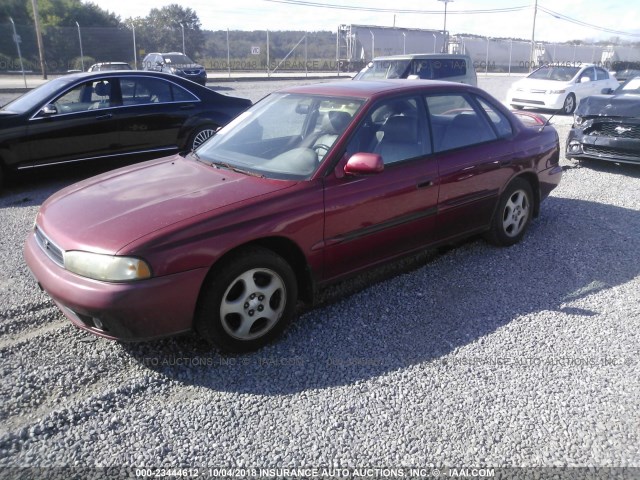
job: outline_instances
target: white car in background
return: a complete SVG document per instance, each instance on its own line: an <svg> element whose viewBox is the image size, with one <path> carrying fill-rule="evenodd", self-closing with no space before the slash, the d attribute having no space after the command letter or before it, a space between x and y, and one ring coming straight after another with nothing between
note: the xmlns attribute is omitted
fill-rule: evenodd
<svg viewBox="0 0 640 480"><path fill-rule="evenodd" d="M539 68L524 78L514 83L508 91L506 101L512 107L518 109L526 107L554 110L558 110L565 114L572 114L582 98L601 93L603 89L615 89L619 84L613 75L603 68L590 64L578 66L558 65L546 65Z"/></svg>

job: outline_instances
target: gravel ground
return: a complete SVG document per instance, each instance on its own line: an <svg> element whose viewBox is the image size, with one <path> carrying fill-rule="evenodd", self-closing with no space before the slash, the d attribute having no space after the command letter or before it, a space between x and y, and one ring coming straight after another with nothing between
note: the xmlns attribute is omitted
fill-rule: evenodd
<svg viewBox="0 0 640 480"><path fill-rule="evenodd" d="M303 313L280 341L250 355L221 357L193 335L144 344L121 344L96 338L73 327L36 285L22 259L22 245L41 202L53 192L88 172L67 172L55 179L29 178L0 196L0 378L0 474L11 476L15 466L166 467L234 466L238 467L487 466L640 466L640 255L640 168L596 163L580 165L562 159L566 173L521 244L500 250L475 239L453 249L416 257L398 267L331 288L323 305ZM225 84L225 93L257 99L275 87L272 82ZM480 78L480 85L495 94L505 91L505 79ZM553 118L564 142L570 117Z"/></svg>

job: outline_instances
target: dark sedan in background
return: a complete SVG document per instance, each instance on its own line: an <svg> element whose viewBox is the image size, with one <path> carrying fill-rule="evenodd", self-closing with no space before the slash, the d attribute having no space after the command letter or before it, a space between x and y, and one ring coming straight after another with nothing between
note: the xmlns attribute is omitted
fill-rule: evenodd
<svg viewBox="0 0 640 480"><path fill-rule="evenodd" d="M640 75L629 80L614 91L607 91L601 95L596 95L583 99L575 113L573 126L569 134L566 145L566 157L578 159L592 159L626 163L640 164Z"/></svg>
<svg viewBox="0 0 640 480"><path fill-rule="evenodd" d="M270 95L234 120L193 153L154 160L115 171L69 186L43 203L25 247L25 259L40 284L75 325L100 336L124 340L142 340L196 329L206 339L224 350L243 351L257 348L280 334L294 315L298 298L311 303L318 288L402 255L483 232L493 244L508 246L521 240L543 201L561 180L558 133L532 112L527 127L498 101L479 89L458 83L408 80L342 82L295 87Z"/></svg>
<svg viewBox="0 0 640 480"><path fill-rule="evenodd" d="M90 160L108 162L115 158L149 159L196 147L233 118L251 105L250 100L226 96L174 75L153 72L131 71L76 73L57 78L27 93L0 109L0 185L5 172Z"/></svg>

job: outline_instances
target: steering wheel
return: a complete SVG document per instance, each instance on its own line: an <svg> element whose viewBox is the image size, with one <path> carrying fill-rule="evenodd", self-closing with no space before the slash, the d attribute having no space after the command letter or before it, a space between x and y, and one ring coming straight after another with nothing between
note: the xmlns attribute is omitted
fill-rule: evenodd
<svg viewBox="0 0 640 480"><path fill-rule="evenodd" d="M324 153L322 155L326 154L330 149L331 147L325 144L317 144L312 147L312 148L320 157L320 151L324 149Z"/></svg>

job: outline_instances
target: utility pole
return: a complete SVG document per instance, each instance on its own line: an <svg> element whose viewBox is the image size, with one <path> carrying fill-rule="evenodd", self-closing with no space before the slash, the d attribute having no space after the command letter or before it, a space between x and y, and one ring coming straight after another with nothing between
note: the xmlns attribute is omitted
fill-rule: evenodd
<svg viewBox="0 0 640 480"><path fill-rule="evenodd" d="M47 79L46 65L44 57L44 49L42 39L41 31L39 21L39 17L37 4L37 0L32 0L33 13L36 32L40 63L43 79Z"/></svg>
<svg viewBox="0 0 640 480"><path fill-rule="evenodd" d="M530 66L529 71L533 70L536 63L535 52L535 28L536 24L537 8L538 2L539 1L535 0L534 7L533 24L531 40L531 45Z"/></svg>
<svg viewBox="0 0 640 480"><path fill-rule="evenodd" d="M27 85L23 62L20 48L21 38L17 33L14 21L12 17L8 17L11 23L13 28L13 38L16 45L20 63L21 71L25 87L27 89Z"/></svg>
<svg viewBox="0 0 640 480"><path fill-rule="evenodd" d="M449 2L453 2L453 0L437 0L444 3L444 29L443 27L444 39L442 53L448 53L448 34L446 29L447 13L447 5Z"/></svg>
<svg viewBox="0 0 640 480"><path fill-rule="evenodd" d="M82 43L82 39L80 26L78 22L76 21L77 28L79 40L80 49L81 67L81 68L84 73L84 59Z"/></svg>

